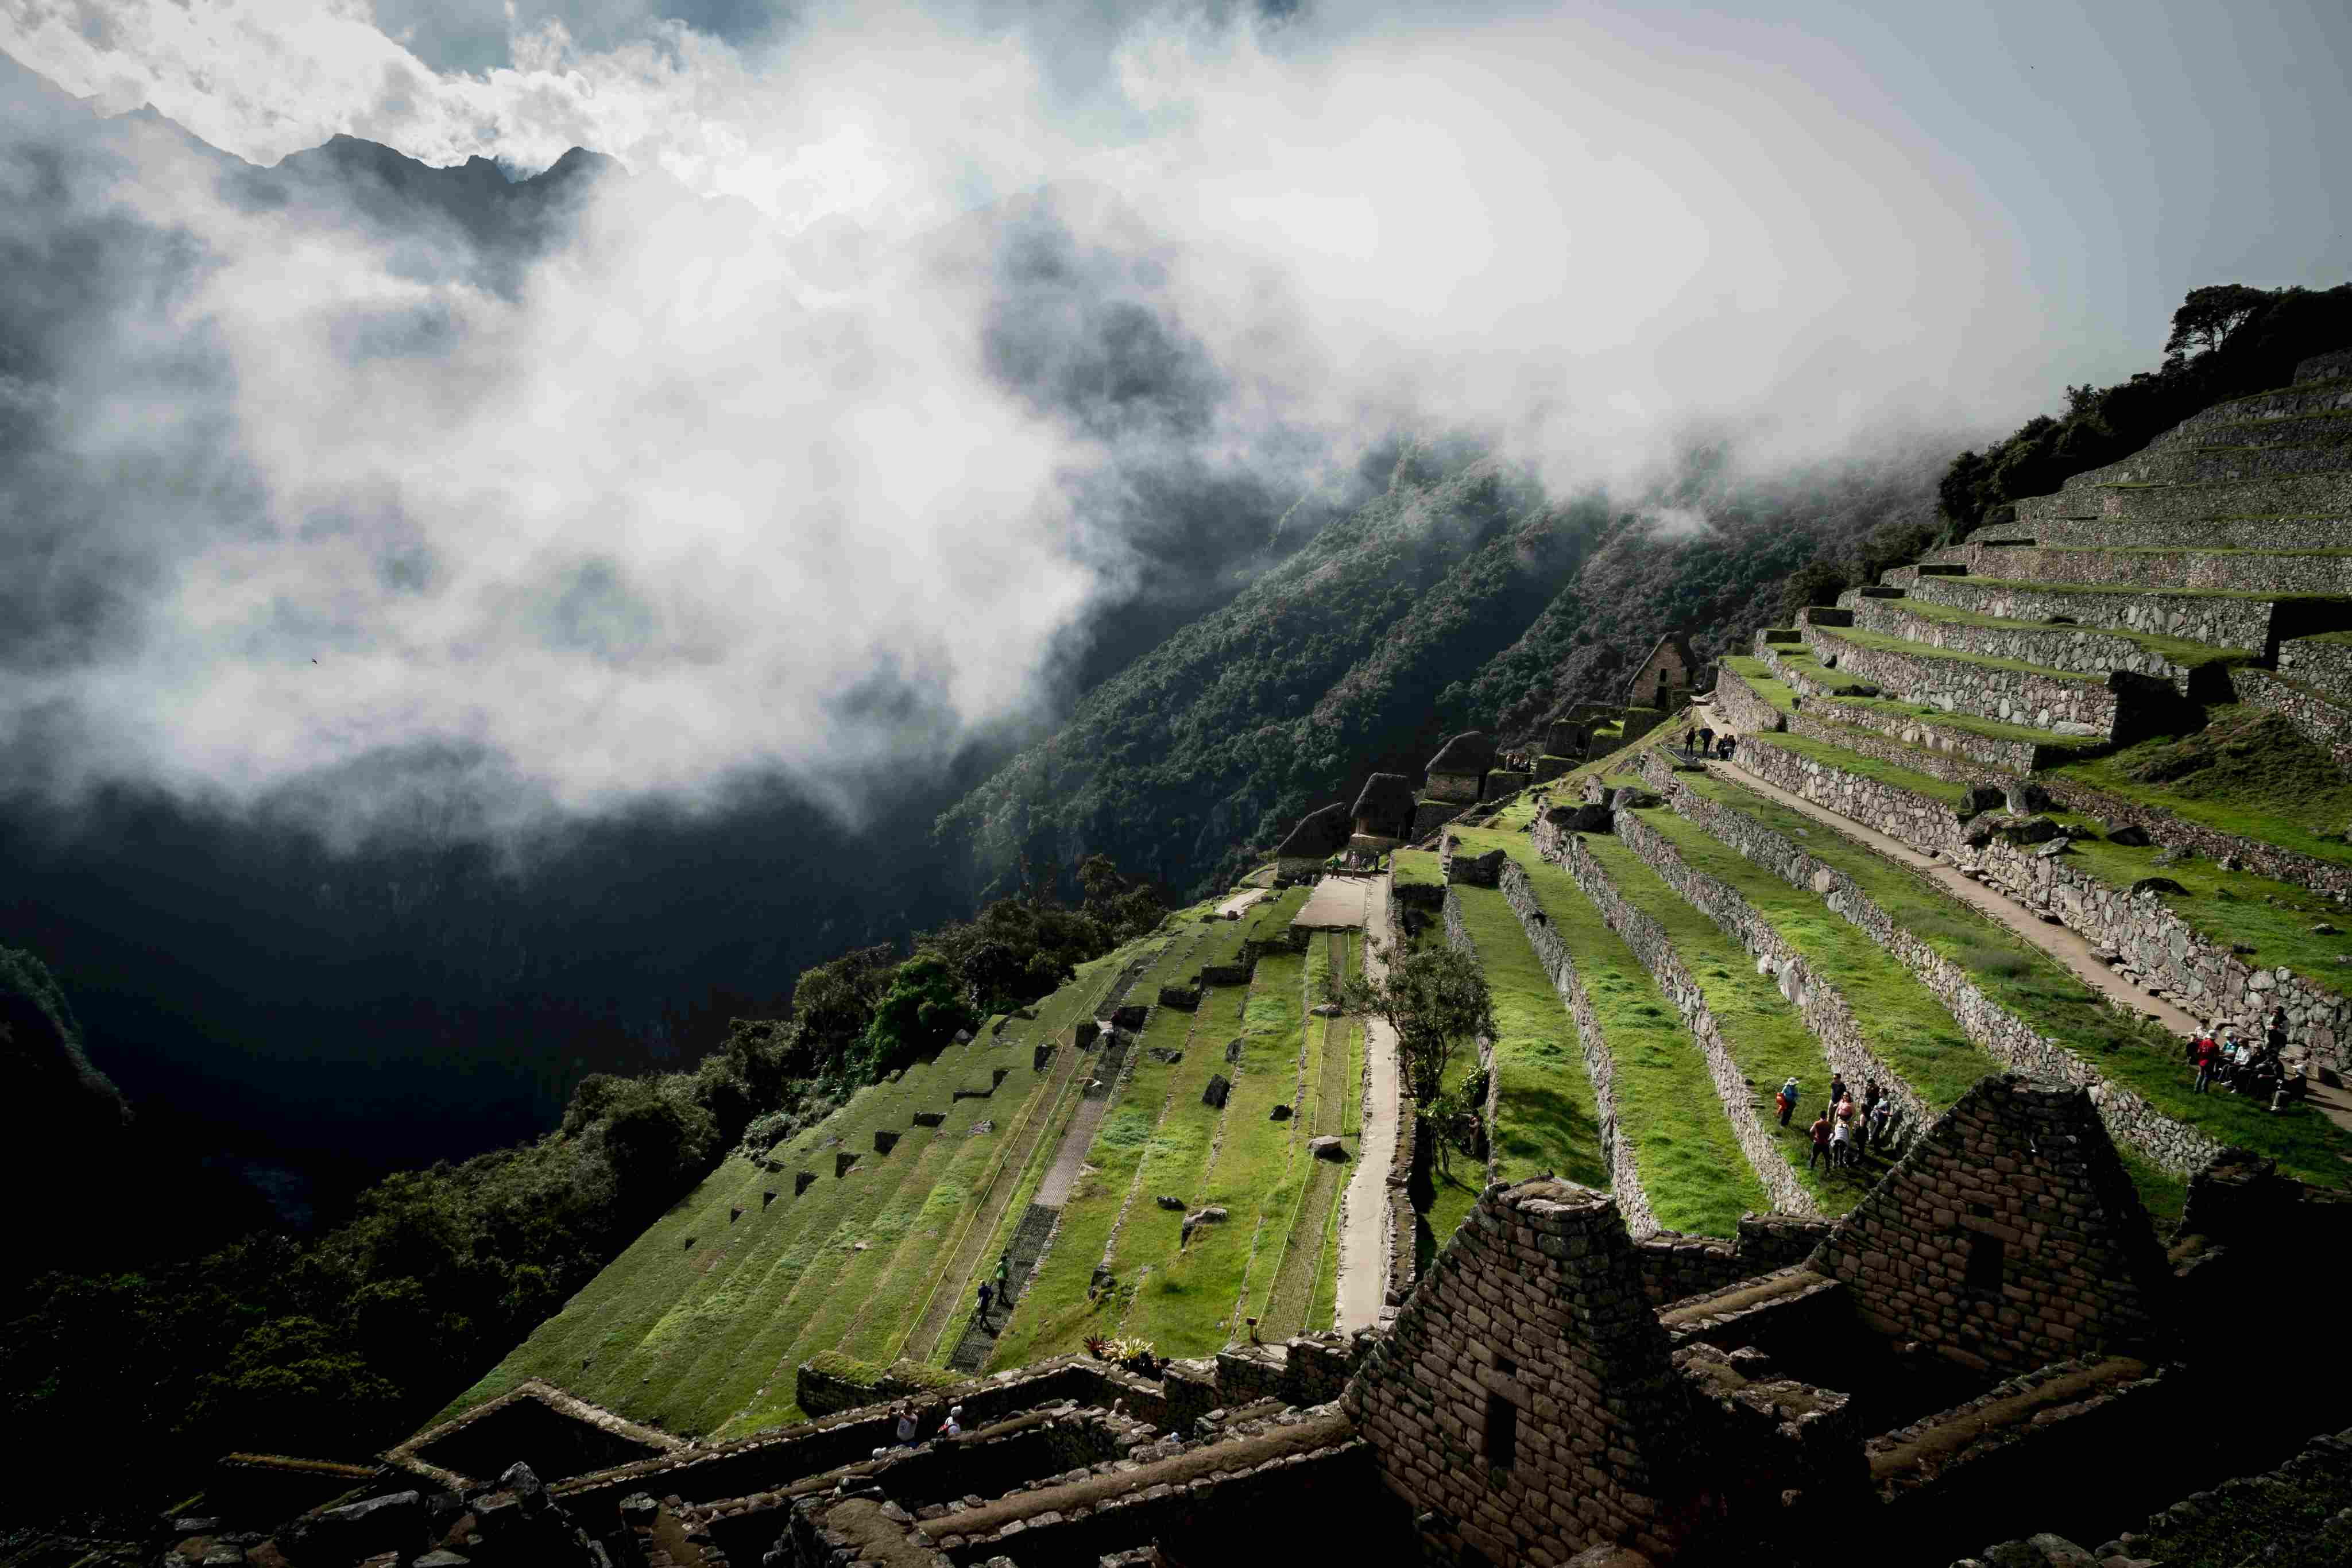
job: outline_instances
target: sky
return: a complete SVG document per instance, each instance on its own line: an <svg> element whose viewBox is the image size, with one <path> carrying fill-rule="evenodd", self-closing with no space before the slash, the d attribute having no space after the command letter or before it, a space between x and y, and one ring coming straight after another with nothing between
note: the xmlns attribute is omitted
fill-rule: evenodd
<svg viewBox="0 0 2352 1568"><path fill-rule="evenodd" d="M1558 486L1638 491L1692 427L1732 432L1757 473L1939 432L1970 441L2155 361L2179 297L2207 282L2330 286L2347 277L2352 9L2307 5L1178 5L509 0L0 0L0 51L108 116L150 106L214 147L260 166L351 134L440 167L486 156L520 179L583 145L639 176L598 186L572 237L504 277L457 232L388 233L322 195L270 210L229 199L187 150L142 134L55 192L34 172L58 115L10 105L0 155L0 243L49 260L49 283L0 282L0 312L54 351L0 358L0 407L20 436L0 457L0 531L27 570L0 601L0 793L64 801L126 781L232 810L284 810L348 841L429 807L496 831L656 802L710 810L782 777L853 818L873 769L931 766L968 737L1051 713L1073 638L1184 550L1212 563L1240 546L1164 497L1305 493L1395 427L1474 429ZM115 243L89 278L69 258Z"/></svg>

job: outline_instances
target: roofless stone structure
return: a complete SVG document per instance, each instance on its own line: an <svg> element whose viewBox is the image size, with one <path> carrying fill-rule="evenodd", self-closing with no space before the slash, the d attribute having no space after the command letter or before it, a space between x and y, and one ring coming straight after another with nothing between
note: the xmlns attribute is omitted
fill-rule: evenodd
<svg viewBox="0 0 2352 1568"><path fill-rule="evenodd" d="M1352 831L1352 821L1347 805L1337 802L1307 814L1276 849L1277 874L1286 877L1307 877L1319 871L1328 857L1346 848Z"/></svg>

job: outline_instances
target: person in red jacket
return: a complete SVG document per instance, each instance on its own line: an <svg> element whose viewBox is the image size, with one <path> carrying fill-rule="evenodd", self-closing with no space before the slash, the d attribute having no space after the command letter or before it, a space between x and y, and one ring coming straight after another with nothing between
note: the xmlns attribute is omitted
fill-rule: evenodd
<svg viewBox="0 0 2352 1568"><path fill-rule="evenodd" d="M2198 1041L2196 1061L2198 1070L2194 1091L2201 1094L2207 1092L2219 1060L2220 1051L2214 1040L2208 1035Z"/></svg>

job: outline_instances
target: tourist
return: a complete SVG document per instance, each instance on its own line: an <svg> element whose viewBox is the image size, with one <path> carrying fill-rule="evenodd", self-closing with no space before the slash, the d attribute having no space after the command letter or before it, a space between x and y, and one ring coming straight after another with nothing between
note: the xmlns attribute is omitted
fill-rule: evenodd
<svg viewBox="0 0 2352 1568"><path fill-rule="evenodd" d="M1831 1106L1834 1107L1836 1103L1848 1097L1849 1089L1841 1073L1833 1072L1829 1096Z"/></svg>
<svg viewBox="0 0 2352 1568"><path fill-rule="evenodd" d="M1831 1138L1831 1166L1836 1169L1857 1162L1852 1140L1852 1129L1850 1120L1841 1119L1832 1129Z"/></svg>
<svg viewBox="0 0 2352 1568"><path fill-rule="evenodd" d="M961 1435L962 1431L961 1421L961 1406L958 1405L950 1407L948 1416L939 1429L938 1435L942 1437L953 1437Z"/></svg>
<svg viewBox="0 0 2352 1568"><path fill-rule="evenodd" d="M1002 1303L1009 1305L1011 1299L1009 1281L1009 1258L1001 1256L995 1270L994 1280L996 1299Z"/></svg>
<svg viewBox="0 0 2352 1568"><path fill-rule="evenodd" d="M1882 1096L1872 1106L1869 1114L1867 1147L1883 1148L1886 1132L1890 1123L1891 1097Z"/></svg>
<svg viewBox="0 0 2352 1568"><path fill-rule="evenodd" d="M1710 727L1702 726L1697 732L1702 750L1711 749L1715 733Z"/></svg>
<svg viewBox="0 0 2352 1568"><path fill-rule="evenodd" d="M978 1318L984 1327L988 1322L994 1288L989 1281L984 1280L978 1285Z"/></svg>
<svg viewBox="0 0 2352 1568"><path fill-rule="evenodd" d="M2201 1094L2209 1092L2209 1087L2221 1055L2209 1035L2198 1042L2195 1061L2197 1071L2195 1092Z"/></svg>
<svg viewBox="0 0 2352 1568"><path fill-rule="evenodd" d="M2276 1009L2271 1019L2266 1036L2267 1048L2275 1055L2282 1055L2290 1043L2287 1031L2287 1015L2284 1007Z"/></svg>
<svg viewBox="0 0 2352 1568"><path fill-rule="evenodd" d="M1737 743L1737 735L1726 734L1718 742L1719 757L1726 761L1729 761L1735 753Z"/></svg>
<svg viewBox="0 0 2352 1568"><path fill-rule="evenodd" d="M1784 1129L1790 1124L1795 1106L1799 1102L1801 1090L1798 1078L1792 1074L1787 1080L1780 1089L1777 1097L1779 1107L1779 1124Z"/></svg>
<svg viewBox="0 0 2352 1568"><path fill-rule="evenodd" d="M1808 1161L1808 1170L1811 1169L1818 1161L1831 1155L1832 1123L1829 1110L1825 1108L1822 1114L1809 1130L1811 1141Z"/></svg>
<svg viewBox="0 0 2352 1568"><path fill-rule="evenodd" d="M1697 733L1695 727L1686 727L1683 748L1686 758L1695 752Z"/></svg>
<svg viewBox="0 0 2352 1568"><path fill-rule="evenodd" d="M910 1407L901 1403L895 1410L896 1420L894 1429L895 1439L898 1446L910 1448L916 1444L919 1434L919 1426Z"/></svg>

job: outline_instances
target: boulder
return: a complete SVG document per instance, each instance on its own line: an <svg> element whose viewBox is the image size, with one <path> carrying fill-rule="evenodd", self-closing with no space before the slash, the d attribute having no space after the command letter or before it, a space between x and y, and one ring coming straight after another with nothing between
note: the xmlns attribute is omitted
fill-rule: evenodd
<svg viewBox="0 0 2352 1568"><path fill-rule="evenodd" d="M1551 826L1560 831L1580 832L1605 832L1612 830L1612 815L1608 806L1598 804L1584 804L1574 806L1553 806L1544 813L1544 819Z"/></svg>
<svg viewBox="0 0 2352 1568"><path fill-rule="evenodd" d="M309 1528L281 1537L279 1546L298 1562L350 1562L394 1552L404 1560L426 1549L426 1511L419 1492L404 1490L327 1511L301 1522Z"/></svg>
<svg viewBox="0 0 2352 1568"><path fill-rule="evenodd" d="M1337 1003L1328 1002L1319 1004L1310 1009L1310 1015L1318 1018L1334 1018L1341 1015L1342 1009Z"/></svg>
<svg viewBox="0 0 2352 1568"><path fill-rule="evenodd" d="M1618 788L1611 791L1608 800L1608 808L1612 810L1649 809L1663 804L1662 799L1650 791L1628 786Z"/></svg>
<svg viewBox="0 0 2352 1568"><path fill-rule="evenodd" d="M1231 1091L1231 1082L1221 1073L1212 1076L1202 1096L1202 1103L1222 1110L1225 1105Z"/></svg>
<svg viewBox="0 0 2352 1568"><path fill-rule="evenodd" d="M2072 852L2072 840L2067 837L2062 836L2042 844L2035 852L2035 858L2042 860L2053 859Z"/></svg>
<svg viewBox="0 0 2352 1568"><path fill-rule="evenodd" d="M1339 1137L1332 1135L1323 1135L1311 1138L1307 1145L1311 1155L1316 1158L1345 1163L1349 1156Z"/></svg>
<svg viewBox="0 0 2352 1568"><path fill-rule="evenodd" d="M1293 1108L1289 1105L1277 1103L1271 1108L1269 1115L1271 1121L1281 1122L1291 1119L1294 1113Z"/></svg>
<svg viewBox="0 0 2352 1568"><path fill-rule="evenodd" d="M2053 800L2046 789L2031 779L2003 780L2004 797L2007 808L2013 815L2030 817L2049 810Z"/></svg>
<svg viewBox="0 0 2352 1568"><path fill-rule="evenodd" d="M2042 843L2059 836L2059 826L2046 817L2038 815L2014 819L2001 823L1995 830L2000 836L2011 842L2021 845Z"/></svg>
<svg viewBox="0 0 2352 1568"><path fill-rule="evenodd" d="M1156 1199L1158 1206L1162 1209L1173 1212L1181 1212L1187 1207L1182 1199L1170 1195L1160 1195Z"/></svg>
<svg viewBox="0 0 2352 1568"><path fill-rule="evenodd" d="M2001 785L1987 782L1969 784L1962 799L1954 808L1956 819L1965 822L1987 811L2000 809L2005 804L2006 795Z"/></svg>
<svg viewBox="0 0 2352 1568"><path fill-rule="evenodd" d="M2130 890L2132 894L2185 894L2189 892L2183 885L2170 879L2158 876L2151 876L2139 879L2133 883Z"/></svg>
<svg viewBox="0 0 2352 1568"><path fill-rule="evenodd" d="M2136 824L2126 823L2109 830L2105 835L2108 842L2126 847L2145 847L2153 841L2146 830Z"/></svg>

